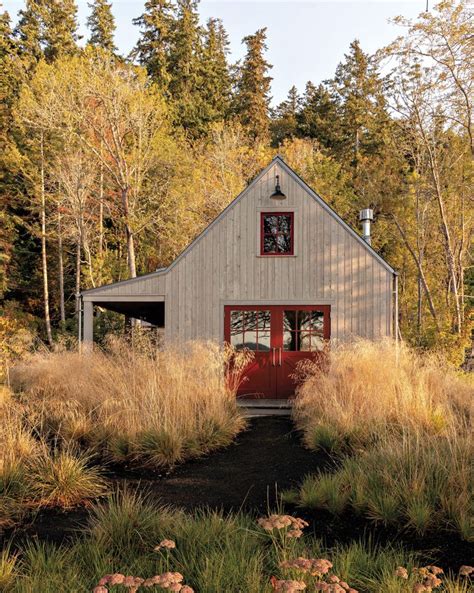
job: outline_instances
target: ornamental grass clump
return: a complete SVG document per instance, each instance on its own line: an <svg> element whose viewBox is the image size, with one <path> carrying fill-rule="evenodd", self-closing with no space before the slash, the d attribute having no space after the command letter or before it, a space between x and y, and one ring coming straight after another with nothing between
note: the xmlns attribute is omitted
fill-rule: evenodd
<svg viewBox="0 0 474 593"><path fill-rule="evenodd" d="M466 432L472 424L474 389L474 382L459 373L439 356L419 353L402 344L397 346L391 341L377 341L356 340L350 343L332 347L328 354L328 362L324 369L310 363L303 364L300 370L302 383L298 389L293 411L297 425L303 431L305 443L312 448L322 447L337 451L358 449L376 441L387 431L408 430L426 435Z"/></svg>
<svg viewBox="0 0 474 593"><path fill-rule="evenodd" d="M474 540L473 523L474 516L472 460L474 452L472 413L474 398L474 383L448 366L438 357L419 355L405 346L386 342L357 341L335 348L329 355L329 363L325 373L308 364L304 370L306 380L299 389L294 409L297 424L303 431L305 443L312 448L325 447L340 457L334 471L325 471L305 477L299 491L299 503L304 507L325 509L338 516L348 509L375 522L409 529L422 536L432 529L456 530L464 540Z"/></svg>
<svg viewBox="0 0 474 593"><path fill-rule="evenodd" d="M148 467L168 466L228 444L245 425L236 404L235 393L249 355L208 342L191 342L159 350L151 341L143 340L133 349L125 339L110 339L106 350L96 349L92 353L83 355L75 352L38 353L12 370L12 382L39 434L48 439L70 443L106 460Z"/></svg>
<svg viewBox="0 0 474 593"><path fill-rule="evenodd" d="M0 529L13 526L34 510L44 506L70 507L101 495L105 492L106 486L99 470L91 465L91 458L69 446L61 446L53 440L49 442L37 432L35 427L30 421L27 408L11 397L0 401L0 416L3 420L0 424Z"/></svg>

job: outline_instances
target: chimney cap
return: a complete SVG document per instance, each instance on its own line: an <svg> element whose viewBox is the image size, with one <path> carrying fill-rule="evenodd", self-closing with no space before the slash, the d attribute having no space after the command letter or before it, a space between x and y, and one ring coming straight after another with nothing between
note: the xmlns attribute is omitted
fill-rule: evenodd
<svg viewBox="0 0 474 593"><path fill-rule="evenodd" d="M359 219L361 221L373 221L374 219L374 214L373 209L368 208L360 210Z"/></svg>

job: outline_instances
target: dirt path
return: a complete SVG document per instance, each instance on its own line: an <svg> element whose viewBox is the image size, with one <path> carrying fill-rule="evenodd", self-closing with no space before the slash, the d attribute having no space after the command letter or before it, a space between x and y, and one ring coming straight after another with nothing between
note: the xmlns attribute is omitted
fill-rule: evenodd
<svg viewBox="0 0 474 593"><path fill-rule="evenodd" d="M203 458L188 462L165 475L156 473L118 470L110 474L111 482L120 487L136 488L157 501L190 510L200 507L237 511L241 509L260 516L275 506L277 492L297 486L305 475L331 465L330 458L324 453L311 452L302 447L299 433L295 430L290 417L261 417L252 419L247 430L240 435L234 444ZM409 549L420 551L427 562L436 561L446 568L456 569L462 564L470 564L474 555L474 546L459 539L455 534L437 532L423 538L407 533L398 533L372 524L349 513L341 517L334 517L323 511L306 512L301 509L289 509L289 511L310 521L312 531L329 545L370 538L373 543L399 543ZM60 543L75 533L87 523L88 509L79 508L71 511L43 510L28 527L6 535L6 540L13 536L17 542L32 537Z"/></svg>
<svg viewBox="0 0 474 593"><path fill-rule="evenodd" d="M310 452L301 446L301 439L289 417L261 417L252 419L247 430L240 434L235 443L225 449L213 453L209 456L186 463L160 479L142 474L138 475L134 472L121 472L116 475L121 481L126 480L132 485L138 485L151 493L154 498L167 504L171 504L190 510L200 506L205 506L227 510L237 510L241 509L265 512L269 506L274 507L277 492L296 486L307 473L313 472L329 463L329 458L326 454Z"/></svg>

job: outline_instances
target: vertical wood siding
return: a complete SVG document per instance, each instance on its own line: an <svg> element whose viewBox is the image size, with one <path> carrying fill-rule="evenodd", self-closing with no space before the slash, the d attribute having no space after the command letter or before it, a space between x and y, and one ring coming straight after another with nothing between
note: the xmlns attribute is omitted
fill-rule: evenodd
<svg viewBox="0 0 474 593"><path fill-rule="evenodd" d="M200 338L221 340L223 336L223 307L226 302L260 301L267 303L287 301L318 304L331 304L332 338L342 339L354 336L374 338L392 335L392 274L329 213L308 194L305 189L276 162L245 195L230 208L166 273L149 277L128 284L112 286L106 289L107 295L165 295L165 332L167 340ZM294 256L260 257L260 211L294 211ZM273 190L277 172L287 199L277 203L269 198Z"/></svg>

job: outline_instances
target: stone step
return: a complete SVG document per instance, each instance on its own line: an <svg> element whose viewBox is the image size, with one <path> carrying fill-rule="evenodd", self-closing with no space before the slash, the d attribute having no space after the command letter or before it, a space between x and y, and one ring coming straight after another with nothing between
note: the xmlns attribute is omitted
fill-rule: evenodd
<svg viewBox="0 0 474 593"><path fill-rule="evenodd" d="M291 409L293 402L292 400L284 399L249 399L237 398L237 405L244 408L259 409L273 408L278 409Z"/></svg>
<svg viewBox="0 0 474 593"><path fill-rule="evenodd" d="M290 416L293 403L292 400L278 399L238 399L237 404L242 411L244 416L248 418L266 416Z"/></svg>

